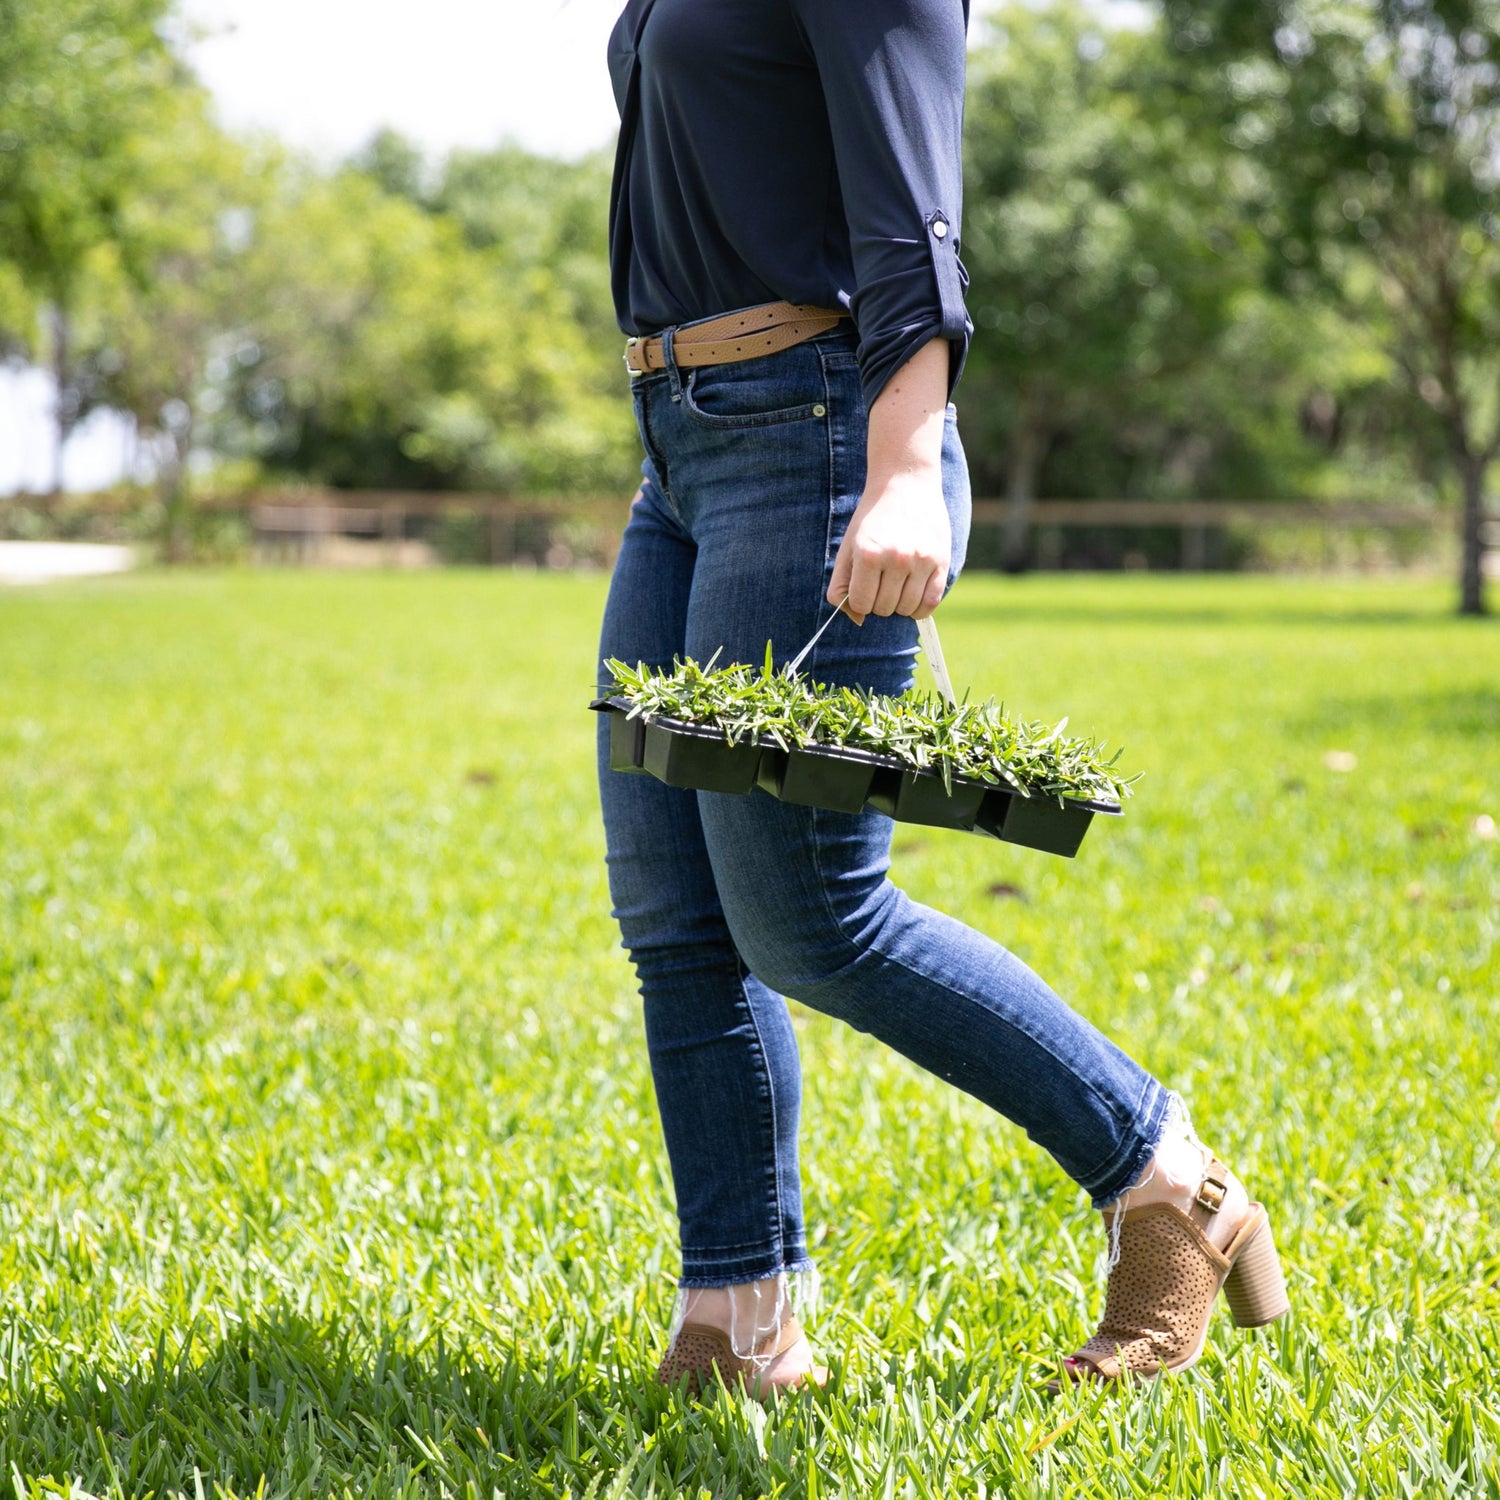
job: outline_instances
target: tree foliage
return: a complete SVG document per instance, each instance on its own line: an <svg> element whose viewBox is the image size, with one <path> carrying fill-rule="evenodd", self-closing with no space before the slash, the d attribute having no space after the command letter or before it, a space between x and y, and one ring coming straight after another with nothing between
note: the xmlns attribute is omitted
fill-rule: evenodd
<svg viewBox="0 0 1500 1500"><path fill-rule="evenodd" d="M154 461L168 520L168 556L184 557L188 546L189 457L221 401L213 379L215 368L244 337L246 253L277 159L240 145L215 128L200 90L176 89L162 107L162 130L134 141L131 164L142 184L123 207L118 238L92 257L71 318L76 361L94 373L97 399L129 414Z"/></svg>
<svg viewBox="0 0 1500 1500"><path fill-rule="evenodd" d="M1093 10L1061 3L1039 10L1014 5L994 14L991 34L971 53L963 246L977 335L966 380L965 433L975 460L976 482L1011 499L1006 562L1024 562L1028 500L1038 492L1156 498L1317 494L1329 481L1330 447L1306 431L1305 408L1388 378L1378 348L1320 301L1294 305L1265 289L1269 248L1242 208L1234 178L1246 171L1212 127L1181 108L1173 92L1173 60L1158 28L1108 30Z"/></svg>
<svg viewBox="0 0 1500 1500"><path fill-rule="evenodd" d="M492 238L445 209L442 198L392 193L364 159L332 176L295 170L257 224L244 275L252 309L244 356L237 363L225 440L278 469L336 485L599 492L630 473L633 438L618 395L619 378L603 357L620 339L600 337L585 273L570 285L568 261L549 258L546 242L527 251L511 232Z"/></svg>
<svg viewBox="0 0 1500 1500"><path fill-rule="evenodd" d="M1216 158L1130 81L1152 66L1153 34L1102 30L1086 9L1066 3L1037 13L1017 6L1000 13L992 39L972 57L968 112L964 247L971 274L970 308L982 336L975 351L976 383L995 393L1008 430L1004 482L1012 506L1007 562L1021 565L1027 506L1051 443L1081 427L1104 427L1124 441L1146 438L1164 389L1203 369L1253 274L1255 248L1224 209ZM1214 453L1211 442L1176 454L1200 483Z"/></svg>
<svg viewBox="0 0 1500 1500"><path fill-rule="evenodd" d="M166 126L163 110L187 76L159 31L172 0L0 0L0 355L26 357L45 352L58 390L56 428L57 474L66 437L102 394L100 372L75 352L70 320L91 260L105 251L135 269L122 221L145 184L136 152L138 143Z"/></svg>
<svg viewBox="0 0 1500 1500"><path fill-rule="evenodd" d="M17 270L36 294L67 304L84 258L98 245L119 239L121 217L142 182L131 154L135 141L161 126L160 107L183 72L158 29L171 0L0 0L0 258Z"/></svg>
<svg viewBox="0 0 1500 1500"><path fill-rule="evenodd" d="M1271 247L1270 282L1287 297L1327 299L1380 330L1404 399L1403 425L1414 433L1435 422L1462 495L1461 610L1482 612L1482 504L1487 473L1500 454L1500 0L1165 0L1165 30L1177 62L1177 105L1185 114L1218 128L1237 166L1238 206Z"/></svg>

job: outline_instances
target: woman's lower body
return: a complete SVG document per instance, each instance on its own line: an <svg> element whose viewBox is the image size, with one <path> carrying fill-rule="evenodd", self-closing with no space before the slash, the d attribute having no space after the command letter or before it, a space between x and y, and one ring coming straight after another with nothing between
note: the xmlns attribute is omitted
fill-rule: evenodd
<svg viewBox="0 0 1500 1500"><path fill-rule="evenodd" d="M866 1032L1020 1124L1103 1209L1139 1179L1152 1161L1172 1103L1168 1092L1002 946L950 917L913 901L888 880L891 821L876 813L848 815L782 803L758 791L743 797L685 791L608 770L606 725L600 724L600 779L613 907L640 981L651 1067L676 1192L684 1290L762 1283L809 1269L798 1165L799 1059L784 994ZM863 491L866 422L852 335L844 326L786 350L729 365L659 370L633 379L635 413L646 456L605 610L600 657L626 660L666 667L676 657L761 662L769 639L778 664L791 659L829 614L825 597L839 543ZM840 619L825 632L801 670L812 679L899 694L911 684L917 647L911 618L870 616L861 628ZM958 572L968 531L969 481L952 406L948 408L942 462Z"/></svg>

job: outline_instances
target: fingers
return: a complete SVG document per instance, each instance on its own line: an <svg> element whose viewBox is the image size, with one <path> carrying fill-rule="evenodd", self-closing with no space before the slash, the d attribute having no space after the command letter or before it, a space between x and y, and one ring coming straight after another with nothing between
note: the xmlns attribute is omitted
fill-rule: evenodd
<svg viewBox="0 0 1500 1500"><path fill-rule="evenodd" d="M906 580L904 572L897 570L887 570L881 572L872 612L882 617L887 617L899 612L899 606Z"/></svg>
<svg viewBox="0 0 1500 1500"><path fill-rule="evenodd" d="M945 565L916 561L895 566L862 563L856 551L849 590L850 608L884 617L899 615L921 618L931 614L942 600L945 589L947 570Z"/></svg>
<svg viewBox="0 0 1500 1500"><path fill-rule="evenodd" d="M856 547L848 552L841 545L826 598L829 604L837 606L847 597L844 612L859 625L869 613L884 617L899 615L920 619L931 615L944 598L947 573L946 566L915 563L900 567L884 567L861 559Z"/></svg>
<svg viewBox="0 0 1500 1500"><path fill-rule="evenodd" d="M868 611L857 610L851 598L846 600L846 596L850 594L850 578L853 554L849 536L847 532L836 557L832 578L826 597L828 603L836 607L842 607L845 614L857 625L862 625Z"/></svg>
<svg viewBox="0 0 1500 1500"><path fill-rule="evenodd" d="M927 582L930 575L930 569L914 568L904 578L895 610L897 614L914 617L921 608L927 594Z"/></svg>
<svg viewBox="0 0 1500 1500"><path fill-rule="evenodd" d="M945 596L947 587L947 568L939 567L934 569L927 582L919 607L911 613L913 618L919 620L931 617Z"/></svg>
<svg viewBox="0 0 1500 1500"><path fill-rule="evenodd" d="M858 545L850 546L850 572L847 588L849 596L848 607L850 611L859 615L861 619L877 611L877 605L883 581L883 571L861 555Z"/></svg>

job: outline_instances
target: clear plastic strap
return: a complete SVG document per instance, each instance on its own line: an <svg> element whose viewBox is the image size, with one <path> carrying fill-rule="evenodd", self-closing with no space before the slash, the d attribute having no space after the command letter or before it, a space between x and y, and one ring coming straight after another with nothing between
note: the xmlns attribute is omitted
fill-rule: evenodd
<svg viewBox="0 0 1500 1500"><path fill-rule="evenodd" d="M849 599L847 592L844 598L784 670L787 677L794 677L800 666L822 635L843 610Z"/></svg>

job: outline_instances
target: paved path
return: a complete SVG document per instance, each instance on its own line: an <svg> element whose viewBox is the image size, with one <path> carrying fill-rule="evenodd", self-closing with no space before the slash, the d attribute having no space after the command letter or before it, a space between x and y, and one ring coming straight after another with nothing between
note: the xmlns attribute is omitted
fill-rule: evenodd
<svg viewBox="0 0 1500 1500"><path fill-rule="evenodd" d="M127 546L89 543L0 541L0 585L40 583L66 578L89 576L127 571L136 564L134 549Z"/></svg>

